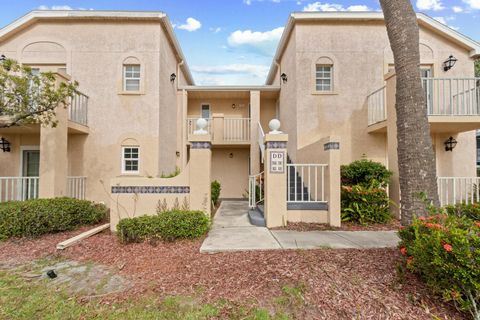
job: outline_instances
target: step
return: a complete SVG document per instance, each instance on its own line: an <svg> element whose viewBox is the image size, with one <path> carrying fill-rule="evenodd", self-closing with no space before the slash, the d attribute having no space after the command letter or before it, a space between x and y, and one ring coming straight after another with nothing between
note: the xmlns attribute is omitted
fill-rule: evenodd
<svg viewBox="0 0 480 320"><path fill-rule="evenodd" d="M265 227L266 225L266 223L263 215L257 208L255 209L250 209L248 213L249 220L251 224L257 226L261 227Z"/></svg>

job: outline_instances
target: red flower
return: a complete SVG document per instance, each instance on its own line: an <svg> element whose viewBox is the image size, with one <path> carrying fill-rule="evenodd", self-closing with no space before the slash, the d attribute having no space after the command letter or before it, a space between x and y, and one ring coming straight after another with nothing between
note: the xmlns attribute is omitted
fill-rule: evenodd
<svg viewBox="0 0 480 320"><path fill-rule="evenodd" d="M425 226L430 229L442 230L443 228L440 224L432 223L426 223Z"/></svg>
<svg viewBox="0 0 480 320"><path fill-rule="evenodd" d="M449 244L444 244L443 247L447 252L451 252L453 249L453 247Z"/></svg>
<svg viewBox="0 0 480 320"><path fill-rule="evenodd" d="M400 251L402 255L406 255L407 253L407 248L403 247L399 249L401 250Z"/></svg>
<svg viewBox="0 0 480 320"><path fill-rule="evenodd" d="M407 260L407 266L408 266L412 263L413 263L414 258L412 257L414 256L410 256Z"/></svg>
<svg viewBox="0 0 480 320"><path fill-rule="evenodd" d="M419 217L419 220L424 221L426 220L426 218L422 216L423 217Z"/></svg>
<svg viewBox="0 0 480 320"><path fill-rule="evenodd" d="M476 221L474 224L478 227L480 227L480 221Z"/></svg>

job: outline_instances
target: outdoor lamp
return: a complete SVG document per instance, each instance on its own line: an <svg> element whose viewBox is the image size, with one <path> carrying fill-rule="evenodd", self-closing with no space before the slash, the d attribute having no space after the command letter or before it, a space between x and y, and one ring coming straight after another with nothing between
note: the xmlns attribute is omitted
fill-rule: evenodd
<svg viewBox="0 0 480 320"><path fill-rule="evenodd" d="M10 142L6 140L6 139L2 137L1 139L0 137L0 149L4 152L10 152L11 150L10 146Z"/></svg>
<svg viewBox="0 0 480 320"><path fill-rule="evenodd" d="M6 60L6 56L3 54L1 55L0 56L0 61L5 61Z"/></svg>
<svg viewBox="0 0 480 320"><path fill-rule="evenodd" d="M236 104L234 102L232 105L232 109L236 109Z"/></svg>
<svg viewBox="0 0 480 320"><path fill-rule="evenodd" d="M175 81L176 77L177 77L175 73L172 73L170 76L170 81L173 82Z"/></svg>
<svg viewBox="0 0 480 320"><path fill-rule="evenodd" d="M457 144L457 142L453 137L449 137L449 139L447 139L444 143L446 152L447 151L453 151L453 150Z"/></svg>
<svg viewBox="0 0 480 320"><path fill-rule="evenodd" d="M452 55L450 55L448 59L443 62L444 70L444 71L448 71L449 70L454 66L457 61L457 59Z"/></svg>
<svg viewBox="0 0 480 320"><path fill-rule="evenodd" d="M286 83L288 80L287 75L284 73L282 73L280 77L282 78L280 79L284 82L282 83Z"/></svg>

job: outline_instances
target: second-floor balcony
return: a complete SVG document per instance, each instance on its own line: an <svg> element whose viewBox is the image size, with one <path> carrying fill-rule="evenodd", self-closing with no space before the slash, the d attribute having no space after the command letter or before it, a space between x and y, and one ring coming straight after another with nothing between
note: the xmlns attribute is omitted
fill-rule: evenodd
<svg viewBox="0 0 480 320"><path fill-rule="evenodd" d="M478 129L480 125L480 78L422 78L422 83L426 100L426 107L432 132L460 132ZM385 131L388 110L394 110L395 96L387 94L387 85L373 92L367 98L369 132ZM393 108L388 108L390 103Z"/></svg>
<svg viewBox="0 0 480 320"><path fill-rule="evenodd" d="M250 118L225 118L223 114L214 114L211 118L207 119L208 124L206 129L212 137L212 143L217 145L238 144L250 144L251 134ZM196 129L197 131L196 124L198 118L187 118L187 129L188 137L189 139Z"/></svg>

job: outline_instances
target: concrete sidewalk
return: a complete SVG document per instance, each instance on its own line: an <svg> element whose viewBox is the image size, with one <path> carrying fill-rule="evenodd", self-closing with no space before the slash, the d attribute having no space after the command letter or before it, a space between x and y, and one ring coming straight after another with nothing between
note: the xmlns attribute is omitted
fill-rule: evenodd
<svg viewBox="0 0 480 320"><path fill-rule="evenodd" d="M339 248L355 248L357 249L395 247L399 240L395 231L317 231L303 232L283 230L270 230L266 228L251 225L248 219L248 203L244 201L223 201L215 216L211 230L200 248L200 252L210 253L215 252L241 251L256 250L291 249Z"/></svg>

